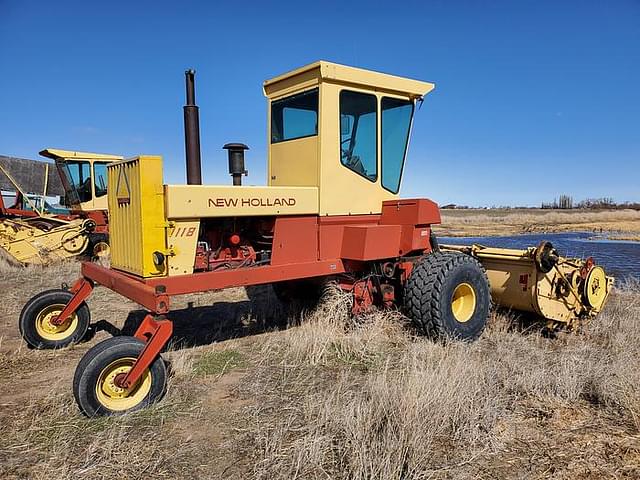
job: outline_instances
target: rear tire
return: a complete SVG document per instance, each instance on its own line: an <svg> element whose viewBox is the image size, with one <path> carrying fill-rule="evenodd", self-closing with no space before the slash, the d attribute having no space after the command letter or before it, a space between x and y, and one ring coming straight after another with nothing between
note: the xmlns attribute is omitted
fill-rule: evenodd
<svg viewBox="0 0 640 480"><path fill-rule="evenodd" d="M42 292L31 298L22 309L19 319L19 328L22 338L32 347L38 349L54 349L63 348L81 341L85 338L90 324L90 313L88 307L84 301L80 306L63 324L58 326L51 323L54 317L61 312L74 295L70 291L59 289L55 289Z"/></svg>
<svg viewBox="0 0 640 480"><path fill-rule="evenodd" d="M107 339L91 348L80 361L76 369L73 382L73 391L75 399L82 413L89 417L119 415L140 409L160 400L166 392L167 376L167 368L161 356L157 357L135 385L127 390L119 388L114 382L115 376L127 373L144 348L145 343L134 337L120 336Z"/></svg>
<svg viewBox="0 0 640 480"><path fill-rule="evenodd" d="M405 311L422 332L432 338L455 339L470 341L479 337L485 327L491 304L488 279L482 265L471 256L455 252L433 252L415 264L405 287Z"/></svg>

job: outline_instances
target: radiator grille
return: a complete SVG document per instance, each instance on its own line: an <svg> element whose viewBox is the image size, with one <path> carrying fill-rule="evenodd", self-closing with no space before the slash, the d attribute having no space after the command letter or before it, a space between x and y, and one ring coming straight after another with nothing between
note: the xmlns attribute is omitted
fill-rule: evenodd
<svg viewBox="0 0 640 480"><path fill-rule="evenodd" d="M164 252L166 248L166 221L164 211L164 197L162 181L162 158L158 156L142 156L108 165L108 183L109 231L112 268L128 272L143 277L153 277L166 275L166 262L158 267L153 261L153 253L157 251Z"/></svg>

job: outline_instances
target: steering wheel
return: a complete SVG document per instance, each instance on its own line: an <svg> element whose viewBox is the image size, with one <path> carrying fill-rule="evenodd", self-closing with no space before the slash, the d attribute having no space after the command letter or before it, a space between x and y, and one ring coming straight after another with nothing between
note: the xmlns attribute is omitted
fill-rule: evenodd
<svg viewBox="0 0 640 480"><path fill-rule="evenodd" d="M87 179L76 187L80 202L87 201L91 199L91 179L87 177Z"/></svg>
<svg viewBox="0 0 640 480"><path fill-rule="evenodd" d="M360 174L367 177L369 176L361 160L359 155L353 155L353 151L355 147L355 140L354 138L349 147L350 148L343 148L343 145L347 142L349 142L353 139L349 138L341 141L341 155L344 160L343 162L347 167Z"/></svg>
<svg viewBox="0 0 640 480"><path fill-rule="evenodd" d="M342 157L346 160L346 164L350 164L352 160L351 160L355 146L355 139L352 141L352 137L350 137L346 139L341 141L341 153ZM351 143L348 148L344 148L343 145L348 142L351 142Z"/></svg>
<svg viewBox="0 0 640 480"><path fill-rule="evenodd" d="M358 173L364 176L368 176L367 172L360 158L360 156L356 155L350 155L347 159L346 166Z"/></svg>

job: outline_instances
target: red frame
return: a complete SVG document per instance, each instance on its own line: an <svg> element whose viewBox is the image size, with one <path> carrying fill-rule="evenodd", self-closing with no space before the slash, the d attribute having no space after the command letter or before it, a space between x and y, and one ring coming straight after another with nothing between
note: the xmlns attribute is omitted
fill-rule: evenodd
<svg viewBox="0 0 640 480"><path fill-rule="evenodd" d="M91 210L87 211L79 210L71 210L72 217L89 219L93 220L96 224L94 231L96 233L101 233L108 234L108 215L106 210Z"/></svg>
<svg viewBox="0 0 640 480"><path fill-rule="evenodd" d="M277 217L275 223L271 265L211 271L161 278L143 278L88 262L82 262L82 276L70 290L75 294L55 321L61 323L81 305L91 293L95 284L102 285L132 300L150 311L134 335L147 343L129 373L118 379L118 384L126 388L136 383L142 374L151 364L172 336L172 322L164 316L170 311L170 296L231 287L264 284L297 279L335 275L361 270L370 262L393 258L404 272L411 272L411 261L398 261L403 256L411 253L422 255L431 251L430 237L432 224L440 223L439 209L434 202L425 199L384 202L381 215L368 215L321 217L317 216ZM351 286L358 301L358 309L366 309L372 302L373 284L369 281L356 283ZM384 302L393 302L393 291L384 292Z"/></svg>
<svg viewBox="0 0 640 480"><path fill-rule="evenodd" d="M122 388L128 388L136 383L144 372L151 364L171 337L173 332L173 326L172 322L163 317L154 318L152 314L147 314L135 333L134 336L146 343L137 360L129 371L125 375L117 376L114 380L117 385Z"/></svg>

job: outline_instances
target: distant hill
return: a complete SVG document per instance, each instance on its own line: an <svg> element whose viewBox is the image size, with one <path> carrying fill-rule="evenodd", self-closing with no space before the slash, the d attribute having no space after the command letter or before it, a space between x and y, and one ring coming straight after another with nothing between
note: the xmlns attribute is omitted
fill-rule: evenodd
<svg viewBox="0 0 640 480"><path fill-rule="evenodd" d="M49 165L47 188L47 196L65 195L64 189L56 168L55 164L51 162L40 161L0 155L0 163L26 193L42 194L44 189L45 166ZM5 175L0 172L0 189L5 190L14 191L15 189L12 184Z"/></svg>

